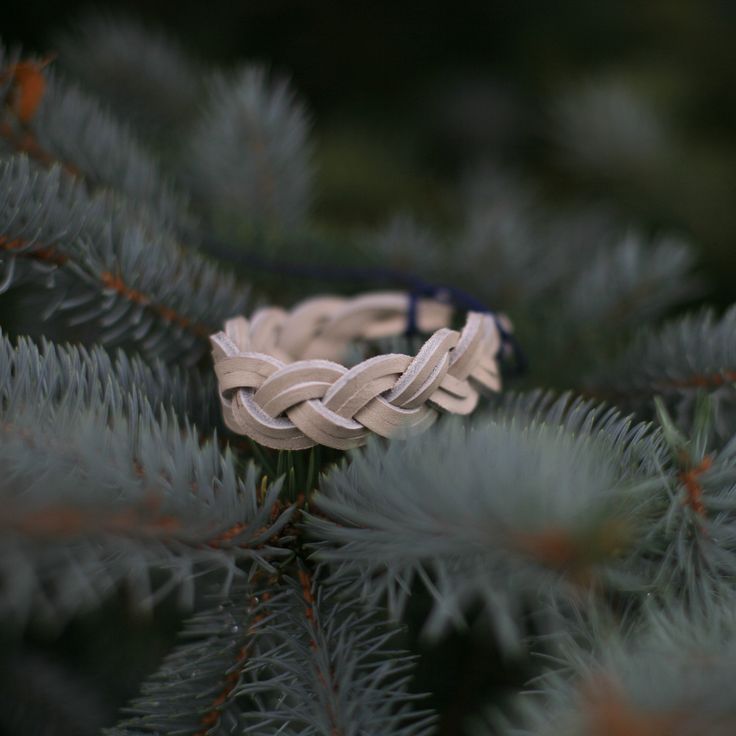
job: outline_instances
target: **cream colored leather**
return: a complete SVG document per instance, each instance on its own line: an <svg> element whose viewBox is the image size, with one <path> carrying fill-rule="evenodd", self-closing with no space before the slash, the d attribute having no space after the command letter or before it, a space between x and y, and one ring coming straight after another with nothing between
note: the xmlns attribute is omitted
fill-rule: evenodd
<svg viewBox="0 0 736 736"><path fill-rule="evenodd" d="M298 450L319 444L343 450L364 444L371 432L389 438L425 430L436 420L439 411L467 415L476 407L480 392L500 391L500 377L496 357L501 339L492 315L470 311L461 331L448 328L452 307L431 299L418 300L415 320L420 331L433 333L414 357L402 354L378 355L349 368L339 363L351 341L400 335L405 331L410 300L406 292L378 292L351 298L326 296L309 299L288 312L279 308L259 308L249 320L240 316L226 322L224 330L210 337L225 422L230 429L270 448Z"/></svg>

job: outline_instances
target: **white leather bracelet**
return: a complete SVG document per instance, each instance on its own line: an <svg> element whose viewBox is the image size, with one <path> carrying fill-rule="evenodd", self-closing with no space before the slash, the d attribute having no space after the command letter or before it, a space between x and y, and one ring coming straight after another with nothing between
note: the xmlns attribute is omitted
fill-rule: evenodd
<svg viewBox="0 0 736 736"><path fill-rule="evenodd" d="M475 409L481 392L490 393L500 390L500 374L496 358L501 340L493 315L470 311L460 332L449 328L452 308L444 302L422 298L415 303L417 329L431 335L414 357L396 353L374 356L349 368L339 363L351 342L404 334L411 302L407 292L375 292L353 298L315 297L288 311L278 308L259 308L249 320L241 316L228 321L223 331L210 336L225 423L232 430L270 448L297 450L320 444L343 450L364 444L371 432L386 437L403 436L429 428L440 412L468 414Z"/></svg>

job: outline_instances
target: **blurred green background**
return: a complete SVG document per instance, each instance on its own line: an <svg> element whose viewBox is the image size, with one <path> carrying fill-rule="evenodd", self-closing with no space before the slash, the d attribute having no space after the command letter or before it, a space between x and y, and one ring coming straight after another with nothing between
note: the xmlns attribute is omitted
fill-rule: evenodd
<svg viewBox="0 0 736 736"><path fill-rule="evenodd" d="M397 210L409 211L431 224L451 223L458 209L456 181L482 161L523 176L550 202L601 202L643 228L666 229L685 236L701 249L703 262L716 287L709 300L724 304L732 301L733 245L736 240L736 43L736 3L725 0L601 0L592 3L579 0L492 2L408 2L336 3L317 0L166 2L160 0L95 3L16 0L4 3L3 39L41 52L53 49L54 35L90 9L133 14L166 31L202 60L226 65L244 60L261 60L288 74L313 111L319 163L318 220L331 225L380 223Z"/></svg>

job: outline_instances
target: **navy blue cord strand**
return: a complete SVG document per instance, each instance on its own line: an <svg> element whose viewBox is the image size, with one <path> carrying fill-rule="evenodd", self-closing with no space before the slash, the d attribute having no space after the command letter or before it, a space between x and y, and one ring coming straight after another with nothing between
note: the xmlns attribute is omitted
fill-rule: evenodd
<svg viewBox="0 0 736 736"><path fill-rule="evenodd" d="M407 323L405 333L408 336L412 336L418 332L417 319L417 314L419 295L415 290L408 291L409 298L409 302L407 310Z"/></svg>
<svg viewBox="0 0 736 736"><path fill-rule="evenodd" d="M242 251L209 235L205 239L205 245L210 252L221 258L263 271L302 278L324 279L329 281L388 282L401 283L407 287L409 298L406 335L418 334L417 315L419 298L429 298L446 302L464 311L472 311L491 314L501 337L501 345L496 357L502 360L502 365L508 369L509 353L513 358L513 366L508 373L516 376L523 375L528 369L528 362L524 352L514 334L507 330L497 313L472 295L454 286L442 284L432 284L410 273L386 267L360 267L321 265L289 262L265 257L249 252Z"/></svg>

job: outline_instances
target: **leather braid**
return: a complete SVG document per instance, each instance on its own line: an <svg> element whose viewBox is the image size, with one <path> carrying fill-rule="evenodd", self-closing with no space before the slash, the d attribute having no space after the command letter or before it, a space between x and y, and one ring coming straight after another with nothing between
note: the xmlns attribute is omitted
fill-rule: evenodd
<svg viewBox="0 0 736 736"><path fill-rule="evenodd" d="M481 392L500 391L500 378L496 357L501 339L492 315L470 311L460 332L447 327L452 307L430 299L419 299L416 309L416 324L421 331L433 333L414 357L402 354L387 354L369 358L348 369L339 363L352 339L367 340L402 334L406 327L409 301L405 292L379 292L354 298L320 297L307 300L288 312L279 308L259 308L248 321L242 316L227 321L224 330L210 337L225 422L230 429L270 448L298 450L320 444L343 450L364 444L371 432L387 438L422 431L434 423L439 411L466 415L475 409Z"/></svg>

